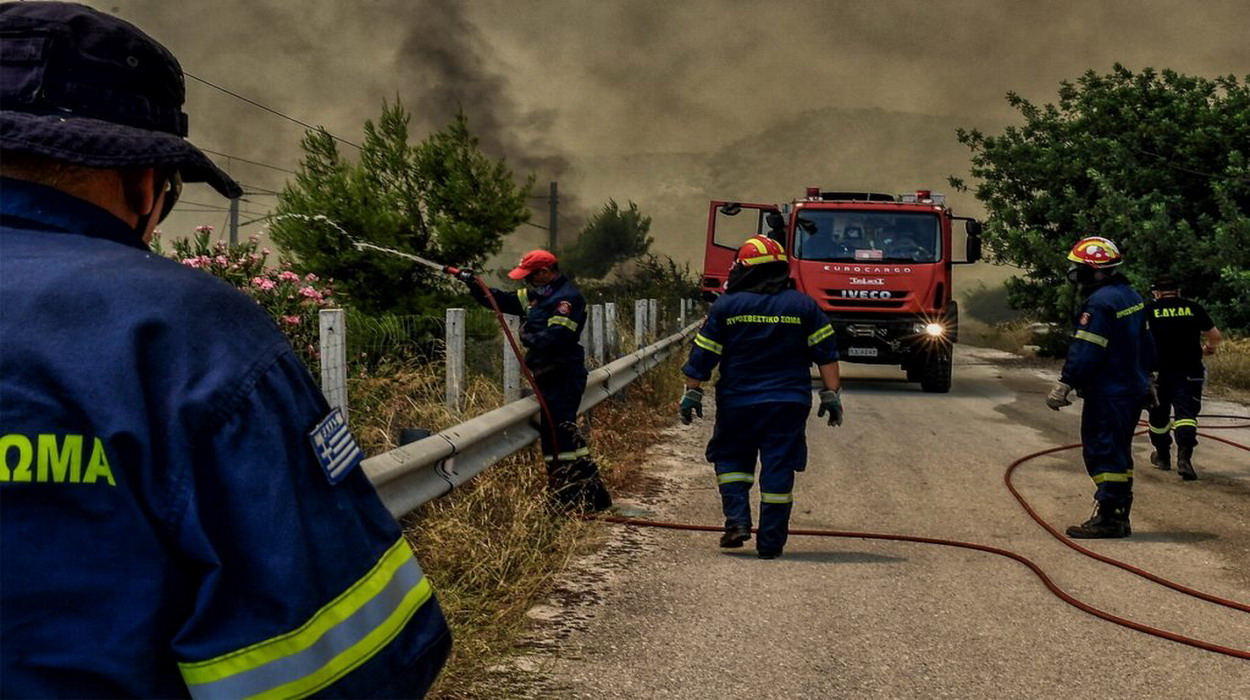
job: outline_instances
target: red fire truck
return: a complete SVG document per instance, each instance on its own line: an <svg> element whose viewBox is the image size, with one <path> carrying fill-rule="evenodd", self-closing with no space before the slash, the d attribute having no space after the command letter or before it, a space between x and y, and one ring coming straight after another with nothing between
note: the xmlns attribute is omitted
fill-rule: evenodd
<svg viewBox="0 0 1250 700"><path fill-rule="evenodd" d="M710 203L702 290L706 299L713 299L722 291L737 249L749 236L763 234L782 242L788 252L791 274L799 290L815 298L835 328L842 361L897 365L926 392L948 392L951 386L952 346L958 339L958 308L952 297L952 265L976 262L981 256L981 223L972 218L954 216L941 195L925 190L899 195L865 192L830 192L808 187L806 197L784 205L722 201ZM965 221L964 260L954 260L951 226L955 220Z"/></svg>

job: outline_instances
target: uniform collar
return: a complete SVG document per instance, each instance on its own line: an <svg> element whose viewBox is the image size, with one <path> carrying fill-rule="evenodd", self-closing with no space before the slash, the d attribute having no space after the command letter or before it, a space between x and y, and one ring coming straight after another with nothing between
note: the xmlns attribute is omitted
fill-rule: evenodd
<svg viewBox="0 0 1250 700"><path fill-rule="evenodd" d="M48 186L10 178L0 178L0 220L7 226L38 229L49 232L74 234L109 240L145 250L149 249L137 234L121 220L101 207Z"/></svg>

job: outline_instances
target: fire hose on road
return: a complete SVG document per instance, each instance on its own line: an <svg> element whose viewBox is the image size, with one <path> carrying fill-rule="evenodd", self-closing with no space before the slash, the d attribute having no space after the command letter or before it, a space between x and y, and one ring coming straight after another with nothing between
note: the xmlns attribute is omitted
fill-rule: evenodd
<svg viewBox="0 0 1250 700"><path fill-rule="evenodd" d="M1014 551L977 543L956 540L901 534L818 529L791 529L789 535L900 541L976 550L1010 558L1029 568L1055 596L1079 610L1109 622L1160 638L1219 654L1250 660L1250 650L1233 648L1146 625L1114 614L1088 604L1061 589L1041 567L1027 557ZM1116 559L1092 551L1073 542L1044 520L1030 505L1012 484L1012 477L1017 468L1039 457L1082 447L1080 442L1030 453L1015 460L1005 469L1004 480L1007 488L1032 519L1058 540L1080 553L1186 595L1245 613L1250 613L1250 605L1220 597L1185 586ZM657 521L609 515L586 516L604 522L641 527L713 532L721 532L724 527L716 526ZM1250 446L1203 432L1199 435L1250 453ZM1248 417L1204 415L1202 417L1250 421ZM1238 429L1250 427L1248 423L1243 425L1221 426L1207 429Z"/></svg>

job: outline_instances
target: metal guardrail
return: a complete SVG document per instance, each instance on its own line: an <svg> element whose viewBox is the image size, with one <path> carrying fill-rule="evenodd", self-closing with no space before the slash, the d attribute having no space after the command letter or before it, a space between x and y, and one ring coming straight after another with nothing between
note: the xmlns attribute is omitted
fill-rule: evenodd
<svg viewBox="0 0 1250 700"><path fill-rule="evenodd" d="M539 436L537 421L539 407L535 397L523 398L422 439L365 460L362 467L392 515L399 517L467 482L493 464L533 443ZM699 324L695 323L664 339L620 358L590 373L579 409L579 414L602 402L663 361L697 329Z"/></svg>

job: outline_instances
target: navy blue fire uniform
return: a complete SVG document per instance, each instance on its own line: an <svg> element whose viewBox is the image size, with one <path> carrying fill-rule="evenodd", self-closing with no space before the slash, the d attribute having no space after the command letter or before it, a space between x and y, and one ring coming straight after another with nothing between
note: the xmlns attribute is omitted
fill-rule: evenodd
<svg viewBox="0 0 1250 700"><path fill-rule="evenodd" d="M1177 446L1192 448L1197 445L1197 429L1206 370L1202 360L1201 333L1211 330L1216 326L1204 308L1195 302L1176 296L1167 296L1151 302L1146 306L1146 316L1157 353L1156 364L1159 406L1149 411L1150 441L1155 448L1167 451L1173 442L1170 432L1174 431Z"/></svg>
<svg viewBox="0 0 1250 700"><path fill-rule="evenodd" d="M0 180L0 672L0 695L7 697L300 697L315 693L359 697L422 696L450 650L450 635L428 580L359 465L361 455L340 414L330 407L271 319L257 304L219 280L152 253L121 220L91 204L38 184Z"/></svg>
<svg viewBox="0 0 1250 700"><path fill-rule="evenodd" d="M541 446L548 469L549 490L558 505L576 510L600 511L611 507L611 496L602 482L586 441L577 426L577 414L587 381L584 350L580 342L586 319L585 298L568 278L562 275L534 292L524 287L514 292L491 288L491 292L502 313L523 317L519 338L526 350L525 362L547 405L555 430L547 427L545 415L540 430ZM484 306L490 306L486 296L476 284L470 284L469 289L476 300Z"/></svg>
<svg viewBox="0 0 1250 700"><path fill-rule="evenodd" d="M1059 381L1074 388L1084 400L1081 427L1084 464L1096 487L1095 500L1112 506L1129 505L1132 499L1133 464L1131 442L1149 390L1149 369L1153 362L1153 347L1147 335L1143 300L1120 276L1114 276L1088 296L1077 317L1074 334Z"/></svg>
<svg viewBox="0 0 1250 700"><path fill-rule="evenodd" d="M780 552L786 543L793 500L794 473L805 470L807 454L805 428L812 401L811 364L826 365L839 359L833 329L814 300L792 288L772 294L743 291L723 294L711 307L682 371L694 380L707 381L719 364L720 377L716 384L716 422L705 456L715 469L727 528L751 525L750 495L757 459L760 465L760 508L757 547L760 552Z"/></svg>

